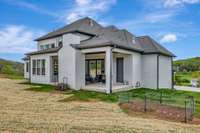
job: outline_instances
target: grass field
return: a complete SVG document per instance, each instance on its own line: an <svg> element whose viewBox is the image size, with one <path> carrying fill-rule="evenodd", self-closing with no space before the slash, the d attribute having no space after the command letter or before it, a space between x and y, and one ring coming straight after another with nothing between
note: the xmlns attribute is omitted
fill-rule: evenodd
<svg viewBox="0 0 200 133"><path fill-rule="evenodd" d="M177 133L175 132L195 133L200 132L200 125L191 125L180 123L171 122L160 120L147 118L137 117L131 117L122 111L118 105L116 98L119 93L114 94L110 96L102 93L86 92L81 91L79 92L71 91L69 90L65 92L58 92L53 89L53 86L45 86L37 84L30 85L21 80L15 80L0 78L0 132L110 132L118 132L145 133ZM142 91L138 93L143 93ZM64 100L69 99L66 101Z"/></svg>
<svg viewBox="0 0 200 133"><path fill-rule="evenodd" d="M168 105L176 106L180 107L184 107L185 105L185 100L186 102L188 96L193 96L196 102L195 110L195 114L199 116L200 116L200 93L194 92L182 91L178 90L164 89L157 90L141 88L139 89L135 89L128 91L115 93L108 95L104 93L89 91L82 90L78 91L69 90L69 89L64 91L63 94L70 95L72 95L71 96L64 99L60 100L61 102L80 101L96 101L111 102L116 103L119 101L119 97L122 96L126 96L124 100L127 100L127 97L132 100L136 99L143 100L145 95L146 97L147 95L148 100L155 101L159 102L161 93L162 93L162 103ZM44 92L55 92L55 87L50 85L32 84L31 85L33 86L25 90ZM23 84L29 84L27 82Z"/></svg>

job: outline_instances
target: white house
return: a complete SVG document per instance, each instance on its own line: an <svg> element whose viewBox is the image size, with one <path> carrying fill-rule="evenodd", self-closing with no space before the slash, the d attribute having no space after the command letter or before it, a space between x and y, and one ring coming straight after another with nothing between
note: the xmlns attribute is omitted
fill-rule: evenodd
<svg viewBox="0 0 200 133"><path fill-rule="evenodd" d="M25 69L24 76L33 83L49 84L66 83L73 89L79 90L80 89L89 89L110 93L114 91L122 90L139 87L152 88L173 88L172 75L172 60L174 55L155 41L151 37L147 36L136 37L125 29L119 29L113 26L104 27L88 17L76 21L70 24L36 39L38 48L36 52L27 53L24 59L25 63Z"/></svg>

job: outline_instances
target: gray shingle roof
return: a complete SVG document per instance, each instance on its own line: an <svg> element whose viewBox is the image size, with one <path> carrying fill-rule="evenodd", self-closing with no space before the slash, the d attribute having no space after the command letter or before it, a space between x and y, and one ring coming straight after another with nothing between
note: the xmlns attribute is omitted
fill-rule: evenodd
<svg viewBox="0 0 200 133"><path fill-rule="evenodd" d="M138 51L142 52L143 51L141 46L135 43L134 45L133 43L133 39L135 39L134 35L125 30L120 30L115 27L111 26L103 28L100 32L99 30L99 34L91 39L83 41L82 40L80 44L73 45L74 47L82 49L85 48L99 47L106 46L113 46L126 49Z"/></svg>
<svg viewBox="0 0 200 133"><path fill-rule="evenodd" d="M169 51L161 45L154 40L148 36L136 37L125 29L118 29L117 27L113 26L104 27L99 24L95 21L87 17L82 19L81 19L74 22L57 30L52 32L37 39L36 40L38 41L57 36L59 36L65 33L78 32L91 35L92 37L93 38L86 40L80 42L82 43L78 44L72 44L72 46L79 49L90 48L108 46L113 46L125 49L132 50L144 53L144 54L157 53L162 54L168 56L175 56L174 54Z"/></svg>
<svg viewBox="0 0 200 133"><path fill-rule="evenodd" d="M158 53L163 54L169 56L175 57L175 55L161 45L150 37L148 36L143 36L139 37L136 37L136 42L141 46L144 51L145 54Z"/></svg>
<svg viewBox="0 0 200 133"><path fill-rule="evenodd" d="M42 50L36 51L34 52L26 53L27 56L33 55L44 54L50 53L54 53L58 52L61 47L55 47L57 48L53 48Z"/></svg>
<svg viewBox="0 0 200 133"><path fill-rule="evenodd" d="M70 24L56 30L45 35L41 37L36 39L36 41L38 41L54 37L59 36L65 33L78 32L87 34L91 35L95 35L98 34L99 30L103 27L95 21L87 17L82 19L81 19Z"/></svg>

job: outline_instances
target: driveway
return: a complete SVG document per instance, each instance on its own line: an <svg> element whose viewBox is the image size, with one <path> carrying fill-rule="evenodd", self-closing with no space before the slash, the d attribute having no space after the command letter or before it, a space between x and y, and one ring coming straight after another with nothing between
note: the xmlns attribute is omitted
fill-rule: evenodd
<svg viewBox="0 0 200 133"><path fill-rule="evenodd" d="M200 88L193 87L183 86L174 86L175 89L178 90L190 91L195 92L200 92Z"/></svg>
<svg viewBox="0 0 200 133"><path fill-rule="evenodd" d="M141 116L129 116L120 109L117 103L95 102L94 101L88 102L83 102L79 101L73 102L58 102L69 95L66 94L25 91L24 89L29 88L29 85L20 84L21 80L14 80L4 79L0 78L0 132L39 132L43 133L68 132L78 133L81 132L85 133L92 132L100 132L98 133L106 132L113 133L111 132L140 133L200 133L200 125L192 125L181 123L170 122L161 120L153 119L142 118Z"/></svg>

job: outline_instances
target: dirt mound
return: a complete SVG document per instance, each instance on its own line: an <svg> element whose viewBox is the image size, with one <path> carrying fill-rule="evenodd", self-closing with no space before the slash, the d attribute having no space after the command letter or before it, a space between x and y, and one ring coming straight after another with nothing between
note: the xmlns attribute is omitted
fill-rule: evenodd
<svg viewBox="0 0 200 133"><path fill-rule="evenodd" d="M160 119L165 120L177 122L185 122L185 109L180 107L176 107L167 105L163 105L158 103L152 103L147 105L146 111L145 113L144 104L143 102L136 101L138 102L123 103L119 104L122 109L126 110L126 112L130 115L134 116L136 115L144 117ZM188 123L195 124L200 124L200 118L193 116L193 118L190 122L189 120Z"/></svg>

